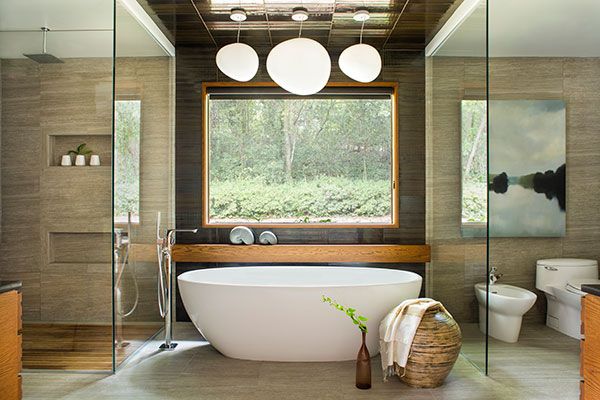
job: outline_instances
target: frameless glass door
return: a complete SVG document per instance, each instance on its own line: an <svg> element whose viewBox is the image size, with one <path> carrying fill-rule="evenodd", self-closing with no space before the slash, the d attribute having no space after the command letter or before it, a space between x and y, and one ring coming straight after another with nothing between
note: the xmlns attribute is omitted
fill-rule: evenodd
<svg viewBox="0 0 600 400"><path fill-rule="evenodd" d="M487 201L488 193L488 176L487 87L488 71L487 48L487 2L475 0L463 2L448 15L445 24L428 45L426 56L427 116L426 130L427 166L427 241L431 245L432 259L427 271L429 296L442 302L460 325L463 337L462 354L470 362L487 373L488 223Z"/></svg>
<svg viewBox="0 0 600 400"><path fill-rule="evenodd" d="M174 67L174 52L154 35L160 35L160 31L139 15L144 12L135 1L118 1L116 11L115 40L114 136L113 179L114 261L113 265L114 281L114 330L115 368L164 327L157 300L157 289L159 273L156 246L158 216L160 212L161 230L172 225L172 216L174 211L173 192L174 96L173 77Z"/></svg>

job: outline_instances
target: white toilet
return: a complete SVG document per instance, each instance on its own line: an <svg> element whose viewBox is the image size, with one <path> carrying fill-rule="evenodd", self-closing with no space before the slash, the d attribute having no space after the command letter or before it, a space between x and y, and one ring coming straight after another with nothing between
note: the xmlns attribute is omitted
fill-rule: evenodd
<svg viewBox="0 0 600 400"><path fill-rule="evenodd" d="M565 258L563 259L546 259L537 261L536 276L536 288L544 292L547 299L547 314L546 325L562 333L580 340L581 308L581 297L585 295L581 290L581 284L600 284L598 277L598 262L594 260Z"/></svg>

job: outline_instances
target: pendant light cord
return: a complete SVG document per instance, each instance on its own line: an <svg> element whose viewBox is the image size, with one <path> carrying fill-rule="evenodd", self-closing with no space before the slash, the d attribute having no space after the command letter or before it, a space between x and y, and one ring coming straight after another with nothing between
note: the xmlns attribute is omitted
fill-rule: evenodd
<svg viewBox="0 0 600 400"><path fill-rule="evenodd" d="M300 38L302 33L303 24L303 20L301 20L300 23L299 33L298 37ZM303 4L303 0L301 0L300 3L301 7L305 6Z"/></svg>
<svg viewBox="0 0 600 400"><path fill-rule="evenodd" d="M363 40L363 33L365 22L366 21L362 21L360 35L360 44L362 44Z"/></svg>
<svg viewBox="0 0 600 400"><path fill-rule="evenodd" d="M240 40L240 36L241 26L242 21L238 21L238 27L237 38L237 42L238 44ZM242 11L243 9L241 4L241 0L239 0L238 5L238 6ZM245 16L245 13L244 14Z"/></svg>
<svg viewBox="0 0 600 400"><path fill-rule="evenodd" d="M363 34L364 26L366 21L363 20L361 25L360 38L360 44L364 43L363 42ZM365 10L367 9L366 6L366 2L367 1L363 0L363 6Z"/></svg>

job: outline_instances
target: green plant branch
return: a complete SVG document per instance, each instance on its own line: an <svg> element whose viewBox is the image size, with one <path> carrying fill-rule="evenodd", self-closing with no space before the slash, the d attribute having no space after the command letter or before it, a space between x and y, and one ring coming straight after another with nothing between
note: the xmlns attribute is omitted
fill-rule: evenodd
<svg viewBox="0 0 600 400"><path fill-rule="evenodd" d="M351 318L352 322L357 325L361 332L367 333L367 327L365 323L369 320L365 317L360 315L356 315L356 309L345 307L329 297L322 295L322 301L329 304L333 307L340 311L344 312L347 316Z"/></svg>
<svg viewBox="0 0 600 400"><path fill-rule="evenodd" d="M82 143L75 149L77 150L69 150L67 154L72 155L70 154L79 155L88 155L92 153L92 151L88 148L86 147L86 143Z"/></svg>

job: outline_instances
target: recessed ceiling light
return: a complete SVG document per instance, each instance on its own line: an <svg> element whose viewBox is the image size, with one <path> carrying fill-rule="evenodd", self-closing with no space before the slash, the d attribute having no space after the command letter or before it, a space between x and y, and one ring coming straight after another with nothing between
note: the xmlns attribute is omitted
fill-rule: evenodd
<svg viewBox="0 0 600 400"><path fill-rule="evenodd" d="M306 21L309 17L308 11L306 8L302 7L297 7L293 9L292 17L291 17L293 21L301 22Z"/></svg>
<svg viewBox="0 0 600 400"><path fill-rule="evenodd" d="M246 20L247 16L245 10L241 8L234 8L232 9L231 10L230 19L236 22L242 22Z"/></svg>
<svg viewBox="0 0 600 400"><path fill-rule="evenodd" d="M358 22L364 22L368 20L369 20L370 16L369 11L368 11L364 9L360 9L356 11L353 17L354 20Z"/></svg>

